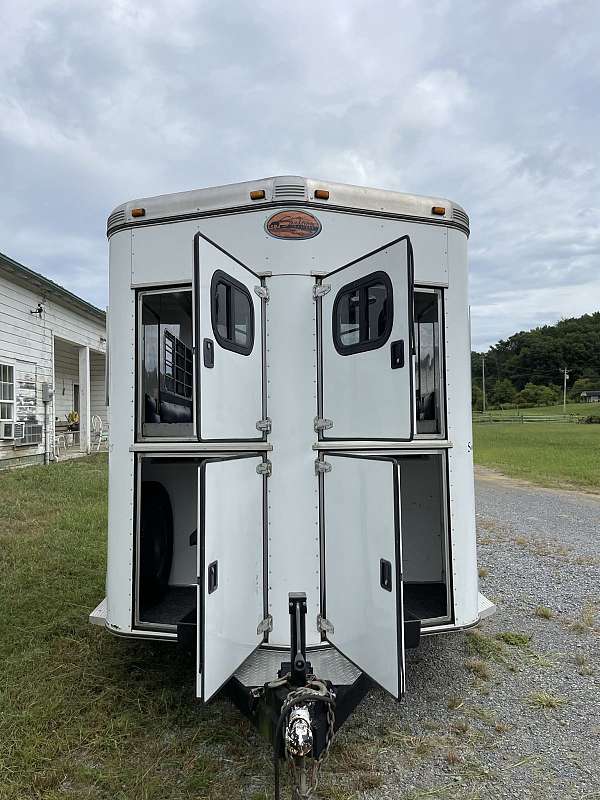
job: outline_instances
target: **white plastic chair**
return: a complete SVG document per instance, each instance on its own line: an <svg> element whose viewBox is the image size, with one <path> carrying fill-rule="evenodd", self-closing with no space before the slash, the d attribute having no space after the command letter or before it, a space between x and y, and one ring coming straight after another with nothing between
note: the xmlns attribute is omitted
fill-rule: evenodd
<svg viewBox="0 0 600 800"><path fill-rule="evenodd" d="M67 447L66 442L66 437L62 434L55 434L54 441L54 454L56 459L58 460L60 456L60 447L62 446L65 451Z"/></svg>
<svg viewBox="0 0 600 800"><path fill-rule="evenodd" d="M96 445L96 452L98 452L103 441L108 441L108 431L104 429L103 421L99 415L92 415L91 420L91 446Z"/></svg>

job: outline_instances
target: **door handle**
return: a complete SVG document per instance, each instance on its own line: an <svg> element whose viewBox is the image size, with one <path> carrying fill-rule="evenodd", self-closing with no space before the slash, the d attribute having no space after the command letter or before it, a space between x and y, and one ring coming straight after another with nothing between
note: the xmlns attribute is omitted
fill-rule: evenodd
<svg viewBox="0 0 600 800"><path fill-rule="evenodd" d="M404 367L405 363L405 355L404 340L400 339L392 342L390 347L391 357L391 369L396 369Z"/></svg>
<svg viewBox="0 0 600 800"><path fill-rule="evenodd" d="M387 560L382 558L380 561L380 584L383 589L390 592L392 591L392 567L391 562Z"/></svg>
<svg viewBox="0 0 600 800"><path fill-rule="evenodd" d="M203 360L205 368L214 368L214 342L208 338L203 339Z"/></svg>
<svg viewBox="0 0 600 800"><path fill-rule="evenodd" d="M208 565L207 576L207 588L208 594L213 593L218 587L218 561L215 561Z"/></svg>

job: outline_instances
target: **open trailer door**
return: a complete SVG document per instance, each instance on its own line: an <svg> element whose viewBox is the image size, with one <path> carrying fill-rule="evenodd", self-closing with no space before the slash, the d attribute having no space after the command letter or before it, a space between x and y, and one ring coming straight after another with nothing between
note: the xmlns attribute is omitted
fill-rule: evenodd
<svg viewBox="0 0 600 800"><path fill-rule="evenodd" d="M331 644L383 688L396 698L400 698L405 691L402 565L400 521L399 468L394 459L326 454L326 461L332 468L323 474L322 491L324 534L324 600L322 628Z"/></svg>
<svg viewBox="0 0 600 800"><path fill-rule="evenodd" d="M197 383L196 396L199 440L212 442L231 441L259 441L263 438L257 429L257 423L263 419L264 406L263 365L263 300L257 292L262 293L260 277L199 232L194 239L194 303Z"/></svg>
<svg viewBox="0 0 600 800"><path fill-rule="evenodd" d="M413 284L413 258L410 240L405 236L330 273L322 278L321 288L316 287L318 331L322 354L318 378L319 390L318 429L323 440L380 440L409 441L414 435Z"/></svg>
<svg viewBox="0 0 600 800"><path fill-rule="evenodd" d="M263 496L265 476L256 473L263 463L262 457L251 456L207 461L198 470L198 579L197 630L198 634L197 661L197 695L207 701L224 685L243 662L263 642L263 633L259 632L264 615L263 578Z"/></svg>

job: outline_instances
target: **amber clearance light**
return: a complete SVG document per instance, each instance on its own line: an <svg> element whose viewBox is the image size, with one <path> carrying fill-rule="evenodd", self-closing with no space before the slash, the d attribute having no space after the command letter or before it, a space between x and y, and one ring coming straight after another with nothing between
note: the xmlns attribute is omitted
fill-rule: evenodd
<svg viewBox="0 0 600 800"><path fill-rule="evenodd" d="M136 218L143 217L144 217L146 212L144 208L139 207L137 208L133 208L131 212L132 217Z"/></svg>
<svg viewBox="0 0 600 800"><path fill-rule="evenodd" d="M253 200L258 200L265 199L265 190L254 190L250 192L250 198Z"/></svg>
<svg viewBox="0 0 600 800"><path fill-rule="evenodd" d="M432 214L440 216L444 216L446 212L446 211L445 207L439 206L433 206L431 210Z"/></svg>
<svg viewBox="0 0 600 800"><path fill-rule="evenodd" d="M329 198L330 194L328 190L318 189L316 189L314 195L315 199L326 200L330 199Z"/></svg>

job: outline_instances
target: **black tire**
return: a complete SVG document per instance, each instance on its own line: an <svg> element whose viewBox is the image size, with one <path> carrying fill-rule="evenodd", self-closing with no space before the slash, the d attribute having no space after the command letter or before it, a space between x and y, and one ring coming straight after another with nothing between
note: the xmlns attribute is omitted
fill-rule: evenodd
<svg viewBox="0 0 600 800"><path fill-rule="evenodd" d="M161 483L150 481L142 482L141 489L140 550L140 604L144 607L157 603L164 595L167 590L173 556L173 520L171 504L168 493Z"/></svg>

